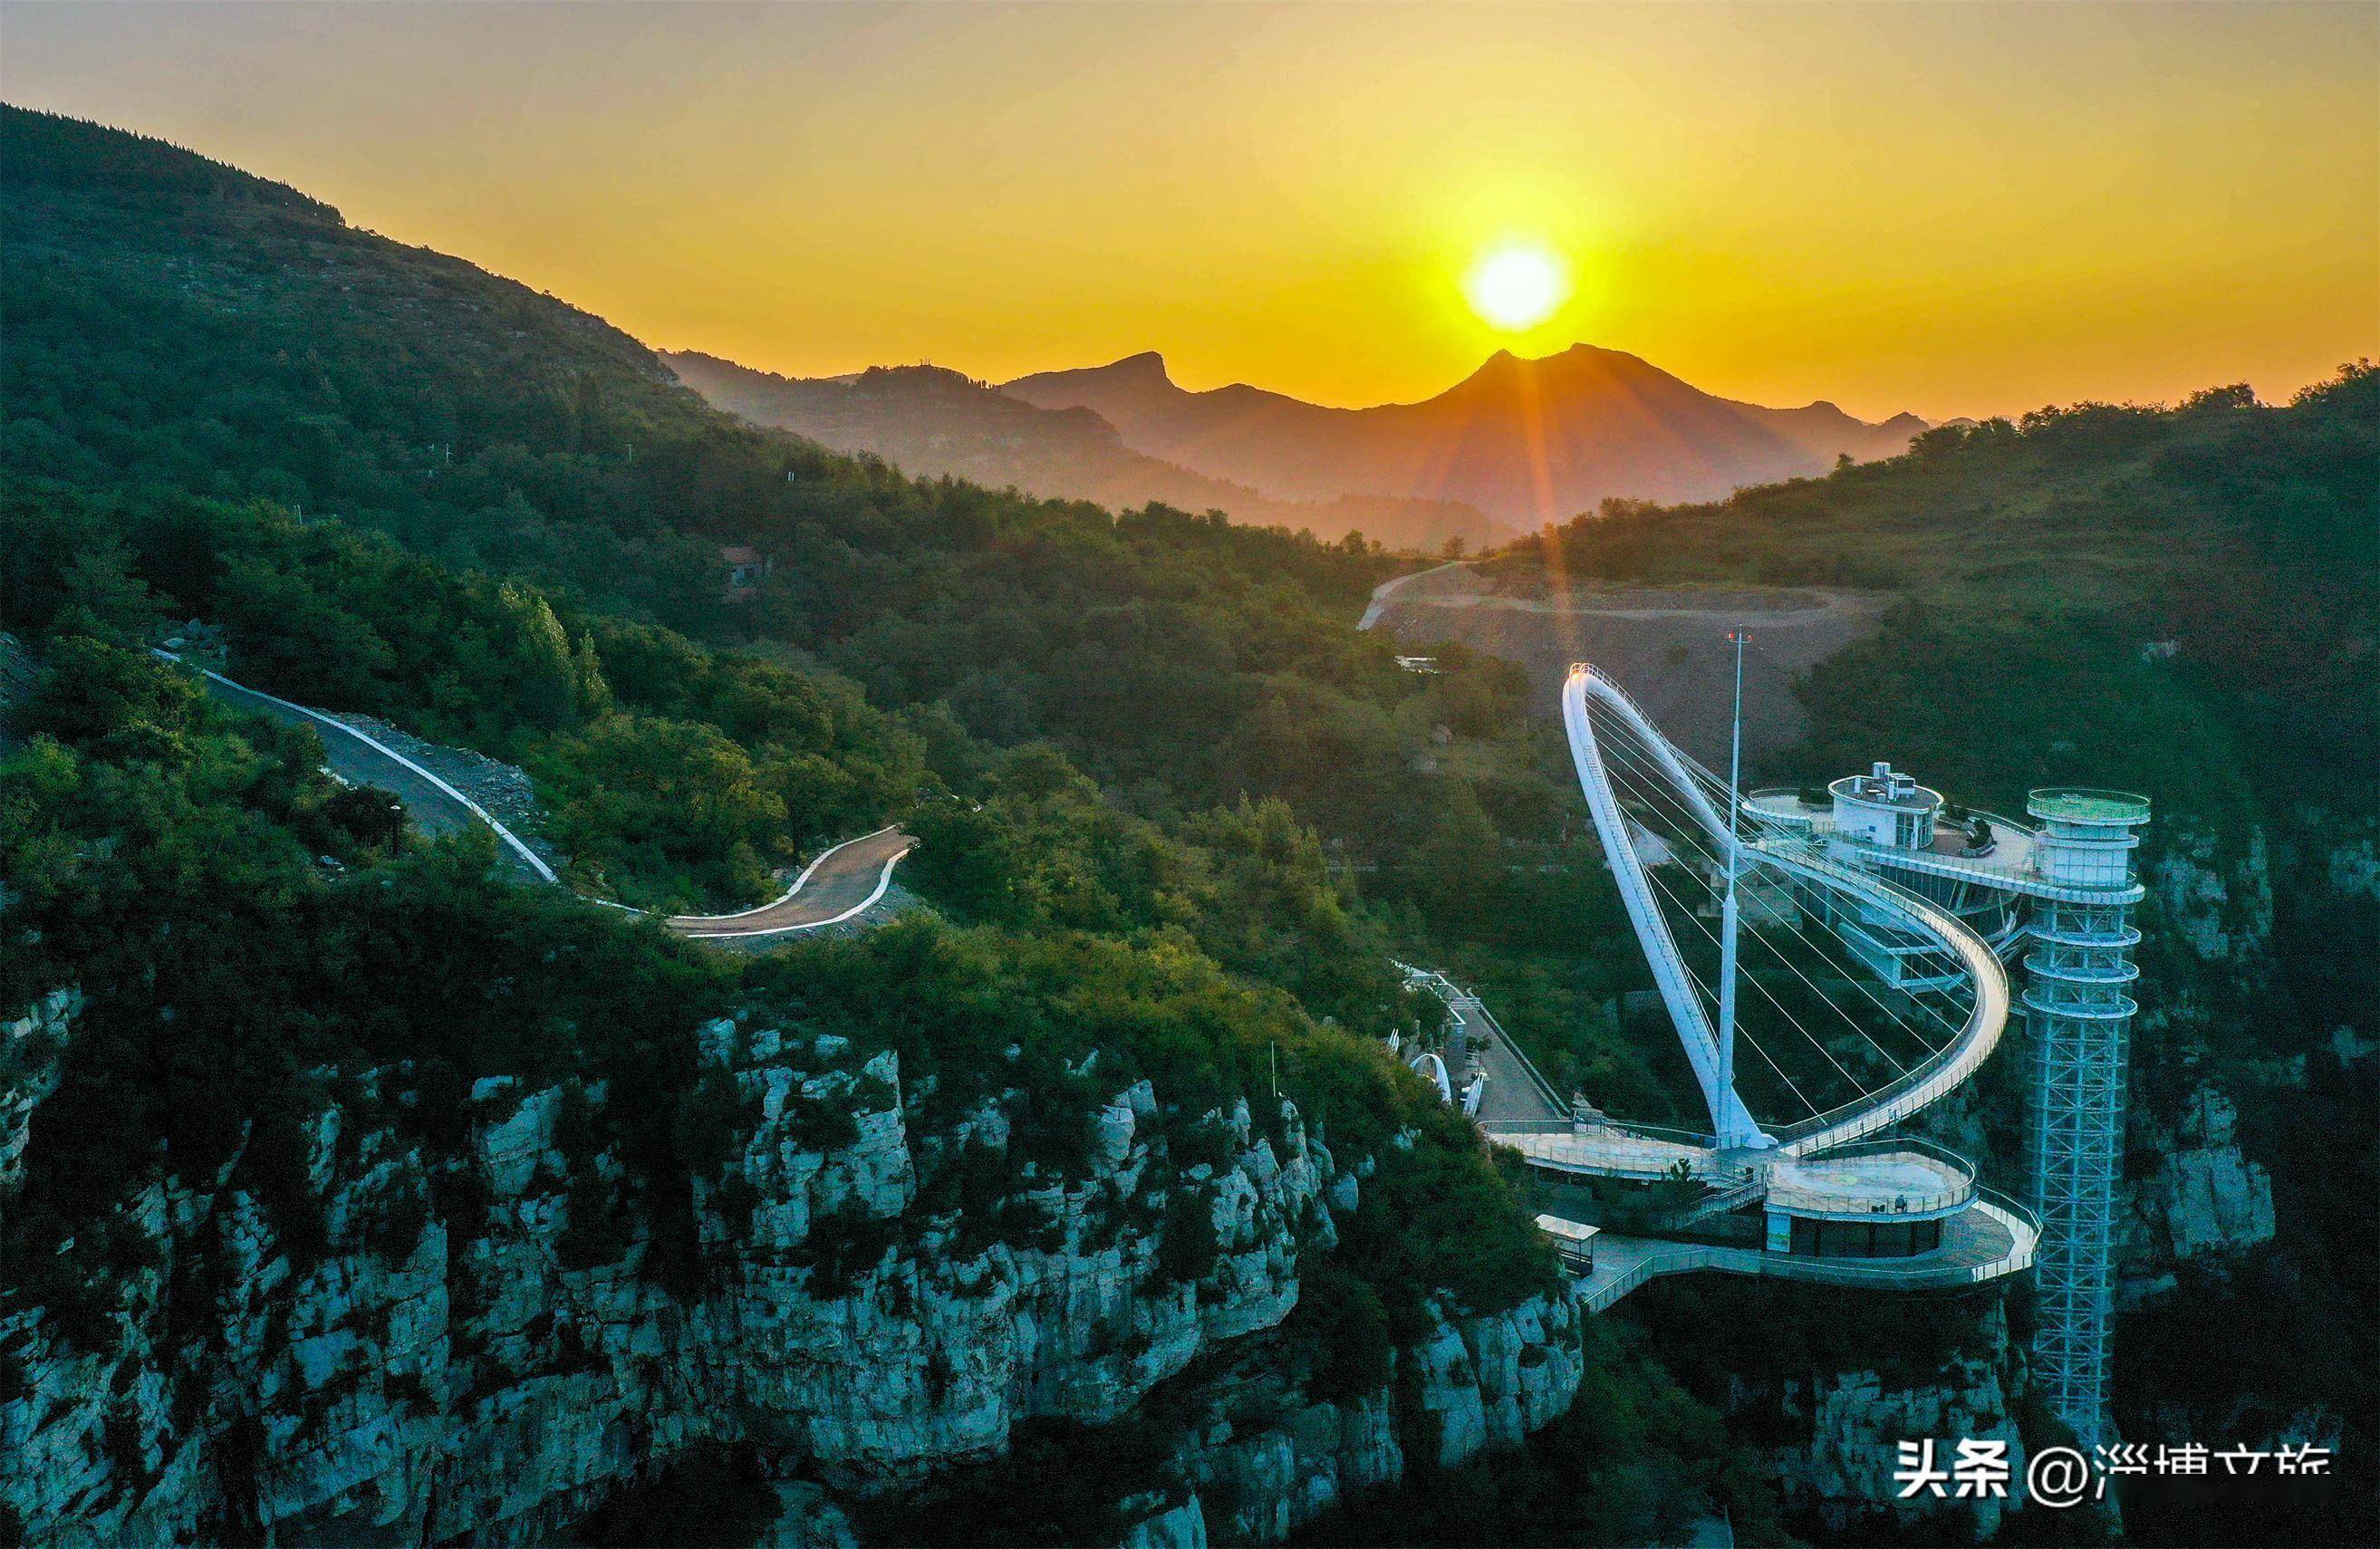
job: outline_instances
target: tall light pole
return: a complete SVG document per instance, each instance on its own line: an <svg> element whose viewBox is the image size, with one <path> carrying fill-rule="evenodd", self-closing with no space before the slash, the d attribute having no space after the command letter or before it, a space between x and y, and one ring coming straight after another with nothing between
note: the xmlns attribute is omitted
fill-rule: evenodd
<svg viewBox="0 0 2380 1549"><path fill-rule="evenodd" d="M1738 827L1739 823L1743 654L1749 635L1739 628L1727 635L1735 647L1735 663L1728 820L1728 841L1724 861L1726 875L1722 908L1718 998L1719 1086L1722 1093L1732 1094L1736 1034L1739 915L1737 877L1740 867ZM1718 1136L1722 1149L1747 1144L1752 1137L1737 1132Z"/></svg>

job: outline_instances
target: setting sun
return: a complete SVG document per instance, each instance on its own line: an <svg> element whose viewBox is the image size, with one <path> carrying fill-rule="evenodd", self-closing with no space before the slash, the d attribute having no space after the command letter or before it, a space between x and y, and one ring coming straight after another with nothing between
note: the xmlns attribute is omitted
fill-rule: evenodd
<svg viewBox="0 0 2380 1549"><path fill-rule="evenodd" d="M1553 253L1536 244L1512 242L1484 253L1463 281L1463 291L1475 311L1492 326L1511 332L1525 331L1548 320L1569 296L1570 285L1566 266Z"/></svg>
<svg viewBox="0 0 2380 1549"><path fill-rule="evenodd" d="M2380 1546L2380 0L1135 4L0 0L0 1547L189 1543L1287 1545Z"/></svg>

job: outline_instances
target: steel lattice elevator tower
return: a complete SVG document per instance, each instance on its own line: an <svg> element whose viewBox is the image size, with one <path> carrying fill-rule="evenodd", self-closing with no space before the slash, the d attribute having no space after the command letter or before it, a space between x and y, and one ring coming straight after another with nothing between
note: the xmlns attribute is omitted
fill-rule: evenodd
<svg viewBox="0 0 2380 1549"><path fill-rule="evenodd" d="M2117 1181L2120 1175L2129 1029L2137 1004L2127 992L2138 974L2130 953L2142 938L2131 916L2143 893L2134 869L2135 829L2150 817L2146 799L2113 792L2058 789L2033 792L2026 810L2046 826L2037 834L2038 902L2030 927L2024 1001L2034 1060L2028 1151L2031 1188L2043 1229L2034 1269L2038 1309L2031 1367L2048 1406L2089 1449L2108 1439L2107 1364Z"/></svg>

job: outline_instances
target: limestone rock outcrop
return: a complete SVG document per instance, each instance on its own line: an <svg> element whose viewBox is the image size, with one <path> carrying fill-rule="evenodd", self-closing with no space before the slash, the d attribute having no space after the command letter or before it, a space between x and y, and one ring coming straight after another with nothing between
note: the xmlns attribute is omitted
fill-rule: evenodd
<svg viewBox="0 0 2380 1549"><path fill-rule="evenodd" d="M2270 1180L2265 1168L2245 1157L2236 1139L2237 1112L2228 1095L2208 1084L2194 1091L2176 1128L2176 1145L2165 1151L2154 1179L2143 1192L2144 1210L2162 1224L2172 1259L2182 1260L2250 1247L2271 1240L2277 1229Z"/></svg>
<svg viewBox="0 0 2380 1549"><path fill-rule="evenodd" d="M990 1100L942 1133L914 1132L890 1051L861 1061L844 1042L717 1023L702 1031L702 1059L724 1115L721 1166L696 1178L690 1221L674 1248L599 1137L604 1089L481 1081L471 1095L465 1144L440 1156L384 1117L397 1097L370 1080L353 1106L326 1106L307 1127L307 1178L322 1229L310 1244L224 1175L152 1186L126 1204L157 1254L127 1280L103 1337L71 1336L47 1308L0 1301L0 1520L33 1541L152 1546L212 1537L514 1543L544 1541L698 1441L757 1445L787 1466L786 1513L771 1542L833 1543L849 1532L833 1501L999 1456L1026 1419L1111 1422L1196 1360L1278 1326L1297 1304L1300 1252L1335 1240L1329 1209L1338 1168L1292 1108L1260 1130L1244 1107L1220 1117L1229 1159L1176 1167L1148 1083L1135 1083L1089 1118L1089 1175L1063 1180L1008 1156L1013 1103ZM1277 1538L1346 1492L1397 1477L1403 1461L1386 1390L1340 1406L1296 1401L1281 1424L1184 1441L1186 1477L1236 1482L1238 1531ZM1424 1359L1423 1404L1463 1420L1442 1434L1441 1459L1511 1442L1561 1411L1580 1380L1574 1313L1559 1301L1444 1323ZM987 1200L961 1207L920 1193L920 1180L962 1153L1002 1180ZM1209 1522L1193 1499L1165 1502L1134 1533L1149 1549L1196 1549ZM0 1141L19 1147L44 1078L20 1073L0 1094ZM1184 1198L1212 1224L1189 1251L1167 1241ZM33 1020L51 1028L71 1010L61 998Z"/></svg>
<svg viewBox="0 0 2380 1549"><path fill-rule="evenodd" d="M1934 1439L1942 1453L1937 1465L1947 1469L1957 1439L2005 1443L2014 1479L2022 1479L2025 1455L2003 1377L2010 1353L2004 1313L1996 1302L1986 1315L1976 1349L1955 1355L1927 1380L1893 1382L1872 1369L1828 1373L1809 1383L1790 1382L1782 1398L1786 1414L1809 1428L1807 1444L1777 1449L1771 1456L1787 1493L1815 1503L1820 1517L1839 1531L1858 1515L1884 1509L1913 1521L1950 1505L1973 1507L1980 1537L1995 1533L2007 1502L1994 1498L1938 1500L1929 1494L1905 1502L1894 1478L1900 1442Z"/></svg>

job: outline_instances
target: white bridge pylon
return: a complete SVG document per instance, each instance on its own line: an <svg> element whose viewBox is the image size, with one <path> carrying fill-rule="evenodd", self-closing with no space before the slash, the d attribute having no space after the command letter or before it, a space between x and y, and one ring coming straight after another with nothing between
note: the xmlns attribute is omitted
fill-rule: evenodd
<svg viewBox="0 0 2380 1549"><path fill-rule="evenodd" d="M1728 847L1734 844L1728 826L1679 760L1673 748L1610 680L1580 663L1572 668L1563 696L1564 720L1577 773L1630 920L1646 953L1660 995L1699 1083L1721 1149L1771 1147L1777 1143L1763 1131L1723 1070L1718 1035L1693 984L1658 901L1653 895L1645 866L1607 769L1589 711L1590 696L1628 720L1694 817Z"/></svg>
<svg viewBox="0 0 2380 1549"><path fill-rule="evenodd" d="M2005 1030L2010 1001L2006 973L1985 940L1949 913L1862 869L1828 860L1821 843L1768 829L1754 809L1738 803L1739 824L1732 827L1697 772L1617 684L1587 663L1574 664L1563 686L1563 718L1576 772L1633 926L1647 957L1660 997L1700 1084L1719 1149L1778 1149L1790 1156L1807 1156L1872 1133L1909 1117L1953 1089L1983 1062ZM1671 934L1597 739L1592 709L1614 716L1645 748L1650 770L1739 877L1765 866L1855 901L1903 928L1930 938L1962 965L1975 993L1962 1023L1941 1047L1889 1082L1834 1109L1773 1130L1759 1124L1723 1070L1720 1036Z"/></svg>

